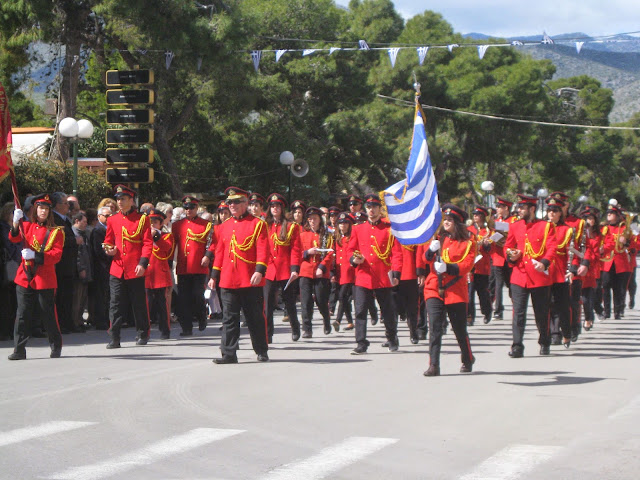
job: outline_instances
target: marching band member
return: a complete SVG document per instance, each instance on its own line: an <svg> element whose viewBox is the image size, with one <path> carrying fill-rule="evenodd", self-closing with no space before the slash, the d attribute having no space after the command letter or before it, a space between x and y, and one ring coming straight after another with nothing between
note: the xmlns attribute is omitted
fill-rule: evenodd
<svg viewBox="0 0 640 480"><path fill-rule="evenodd" d="M504 250L504 244L506 240L507 232L501 231L503 238L497 242L491 253L491 264L492 262L491 273L492 281L490 281L493 286L492 290L495 301L495 305L493 319L502 319L504 310L503 297L503 285L510 289L510 283L511 267L505 259ZM514 203L497 196L496 205L497 212L495 222L501 222L511 224L518 220L517 216L511 214L511 209Z"/></svg>
<svg viewBox="0 0 640 480"><path fill-rule="evenodd" d="M354 328L352 316L352 308L351 304L352 298L353 285L355 281L355 270L350 262L350 258L347 254L347 250L352 231L354 221L352 216L346 212L341 212L338 218L335 244L335 273L336 279L339 285L338 304L338 309L336 315L336 319L333 323L335 331L339 331L343 315L347 317L348 324L345 330L351 330Z"/></svg>
<svg viewBox="0 0 640 480"><path fill-rule="evenodd" d="M467 228L475 236L477 248L477 254L481 255L481 259L476 262L472 270L472 280L469 284L469 300L467 318L468 325L473 325L475 318L475 293L477 293L483 318L484 324L488 324L491 320L492 311L490 291L489 290L489 276L491 272L491 262L492 242L490 238L493 232L489 227L487 221L489 217L489 210L482 206L476 205L473 214L473 224Z"/></svg>
<svg viewBox="0 0 640 480"><path fill-rule="evenodd" d="M613 306L615 319L620 319L624 313L626 289L632 270L628 248L632 233L629 226L625 224L624 216L619 206L609 205L607 212L607 224L603 229L602 233L604 237L604 252L602 270L602 281L605 318L610 318L611 310L611 291L613 291Z"/></svg>
<svg viewBox="0 0 640 480"><path fill-rule="evenodd" d="M593 327L595 316L594 308L595 296L595 289L600 276L601 262L599 261L600 255L600 250L603 240L599 226L599 211L594 207L587 206L581 213L586 223L584 231L585 245L584 249L585 257L591 259L588 268L588 273L583 277L582 290L582 300L584 312L584 328L587 332Z"/></svg>

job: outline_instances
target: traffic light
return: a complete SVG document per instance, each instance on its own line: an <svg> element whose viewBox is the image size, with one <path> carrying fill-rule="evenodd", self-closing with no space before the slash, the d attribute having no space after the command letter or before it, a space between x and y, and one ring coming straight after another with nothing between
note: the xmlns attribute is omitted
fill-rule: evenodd
<svg viewBox="0 0 640 480"><path fill-rule="evenodd" d="M151 183L154 179L154 172L153 168L106 168L106 178L107 182L112 184L127 183Z"/></svg>
<svg viewBox="0 0 640 480"><path fill-rule="evenodd" d="M106 129L106 143L111 145L118 144L146 144L154 142L154 130L150 129Z"/></svg>
<svg viewBox="0 0 640 480"><path fill-rule="evenodd" d="M106 151L106 159L107 163L153 163L153 157L154 151L153 149L135 148L129 149L125 148L108 148Z"/></svg>

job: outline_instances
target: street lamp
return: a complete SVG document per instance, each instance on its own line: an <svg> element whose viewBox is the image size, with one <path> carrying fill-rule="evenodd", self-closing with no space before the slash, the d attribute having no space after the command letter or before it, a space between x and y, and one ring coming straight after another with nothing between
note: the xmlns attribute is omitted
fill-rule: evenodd
<svg viewBox="0 0 640 480"><path fill-rule="evenodd" d="M493 207L493 196L490 192L494 191L494 183L491 181L484 181L481 185L481 189L485 192L485 196L484 201L486 207L491 208Z"/></svg>
<svg viewBox="0 0 640 480"><path fill-rule="evenodd" d="M537 191L537 195L539 204L539 208L540 212L539 213L539 218L543 218L543 204L544 200L548 195L549 194L547 189L545 188L541 188Z"/></svg>
<svg viewBox="0 0 640 480"><path fill-rule="evenodd" d="M281 164L288 167L289 175L289 181L288 200L289 206L291 203L291 191L292 185L291 178L292 176L291 167L294 162L295 158L292 152L288 151L285 151L280 154L279 160Z"/></svg>
<svg viewBox="0 0 640 480"><path fill-rule="evenodd" d="M91 137L94 130L93 124L89 120L83 119L77 121L73 118L67 117L60 121L58 128L61 135L69 139L73 146L73 195L78 196L78 157L77 144L82 141Z"/></svg>

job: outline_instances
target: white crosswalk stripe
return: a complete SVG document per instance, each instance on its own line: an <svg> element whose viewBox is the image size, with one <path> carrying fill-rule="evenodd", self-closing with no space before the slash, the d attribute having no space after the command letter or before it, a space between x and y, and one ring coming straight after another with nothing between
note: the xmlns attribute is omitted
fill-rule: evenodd
<svg viewBox="0 0 640 480"><path fill-rule="evenodd" d="M461 477L460 480L515 480L521 478L532 470L538 465L548 460L561 449L560 447L552 446L520 445L515 445L506 448L484 461L472 472Z"/></svg>
<svg viewBox="0 0 640 480"><path fill-rule="evenodd" d="M0 447L38 438L62 432L81 428L95 424L95 422L61 421L53 421L38 425L17 429L5 432L0 432Z"/></svg>
<svg viewBox="0 0 640 480"><path fill-rule="evenodd" d="M45 478L60 480L92 480L106 478L132 469L139 466L148 465L165 458L170 455L178 454L207 444L227 438L244 432L244 430L198 428L181 435L171 437L127 454L104 461L79 467L73 467Z"/></svg>
<svg viewBox="0 0 640 480"><path fill-rule="evenodd" d="M325 478L329 475L389 445L396 443L398 439L363 437L351 437L336 445L323 449L317 454L303 460L288 464L271 471L260 480L315 480Z"/></svg>

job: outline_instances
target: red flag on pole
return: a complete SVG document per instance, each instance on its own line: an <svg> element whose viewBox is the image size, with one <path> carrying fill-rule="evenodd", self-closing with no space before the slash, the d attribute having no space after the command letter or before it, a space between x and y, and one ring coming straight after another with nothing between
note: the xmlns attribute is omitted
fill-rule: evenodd
<svg viewBox="0 0 640 480"><path fill-rule="evenodd" d="M11 123L8 99L4 87L0 83L0 183L9 175L11 178L15 207L20 209L20 205L16 181L11 157L12 135Z"/></svg>

